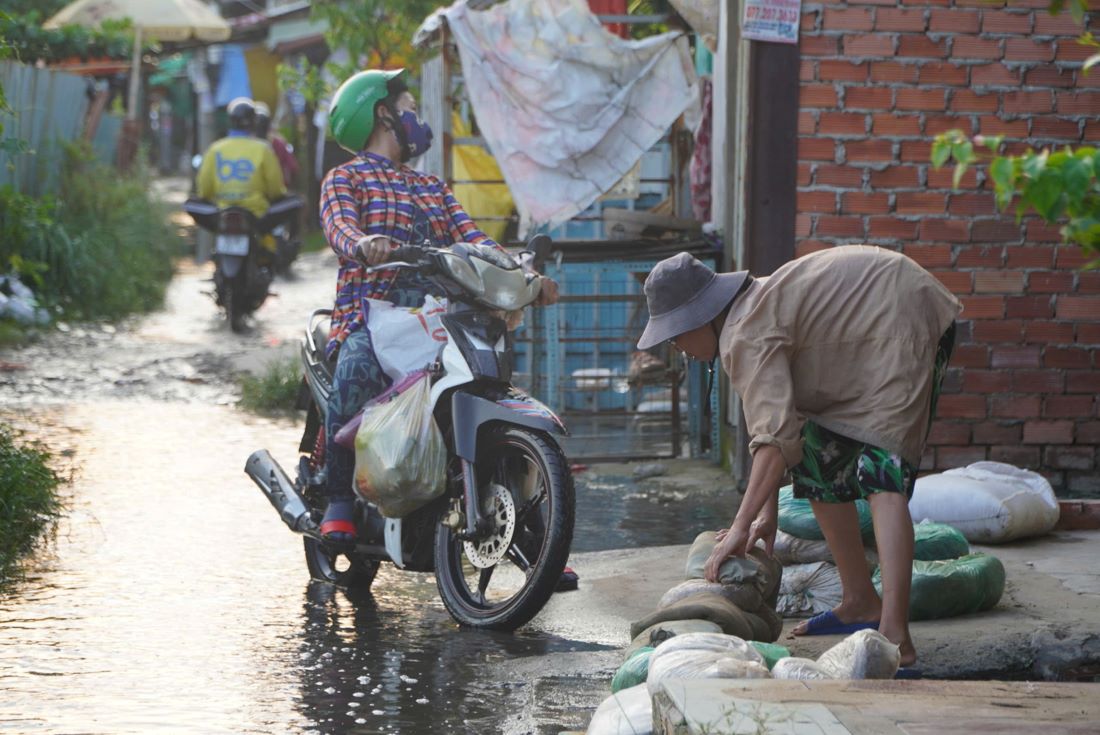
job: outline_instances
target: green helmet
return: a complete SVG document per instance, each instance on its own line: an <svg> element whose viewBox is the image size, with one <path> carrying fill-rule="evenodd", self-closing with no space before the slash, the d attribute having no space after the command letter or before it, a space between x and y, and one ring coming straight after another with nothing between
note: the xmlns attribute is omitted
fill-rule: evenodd
<svg viewBox="0 0 1100 735"><path fill-rule="evenodd" d="M357 153L362 150L371 134L375 121L375 106L390 94L389 83L395 79L404 77L405 69L388 71L371 69L359 72L347 79L335 92L329 110L329 126L332 136L339 145L353 153Z"/></svg>

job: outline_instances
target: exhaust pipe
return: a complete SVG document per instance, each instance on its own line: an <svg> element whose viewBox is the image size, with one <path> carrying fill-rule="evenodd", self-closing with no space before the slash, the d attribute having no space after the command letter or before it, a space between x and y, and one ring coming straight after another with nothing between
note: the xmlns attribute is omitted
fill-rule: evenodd
<svg viewBox="0 0 1100 735"><path fill-rule="evenodd" d="M284 523L294 532L300 533L310 530L313 525L309 508L294 486L285 472L266 450L262 449L254 452L246 462L245 471L261 490L279 514Z"/></svg>

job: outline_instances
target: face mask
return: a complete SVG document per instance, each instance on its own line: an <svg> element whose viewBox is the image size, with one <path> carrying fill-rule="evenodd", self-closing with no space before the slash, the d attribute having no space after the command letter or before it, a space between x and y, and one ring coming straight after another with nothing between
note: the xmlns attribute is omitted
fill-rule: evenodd
<svg viewBox="0 0 1100 735"><path fill-rule="evenodd" d="M406 161L421 156L430 148L433 137L432 131L429 125L421 121L413 111L404 111L400 113L399 119L405 134L405 150L402 160Z"/></svg>

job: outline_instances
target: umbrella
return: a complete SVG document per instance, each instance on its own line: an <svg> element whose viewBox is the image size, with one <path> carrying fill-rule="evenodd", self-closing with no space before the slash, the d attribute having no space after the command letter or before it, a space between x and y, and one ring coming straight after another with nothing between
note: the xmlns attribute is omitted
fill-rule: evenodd
<svg viewBox="0 0 1100 735"><path fill-rule="evenodd" d="M96 27L104 20L130 18L135 28L133 67L130 84L128 117L135 120L142 36L150 36L162 41L184 41L194 39L213 42L224 41L230 37L230 27L219 14L198 0L75 0L44 23L46 29L69 25Z"/></svg>

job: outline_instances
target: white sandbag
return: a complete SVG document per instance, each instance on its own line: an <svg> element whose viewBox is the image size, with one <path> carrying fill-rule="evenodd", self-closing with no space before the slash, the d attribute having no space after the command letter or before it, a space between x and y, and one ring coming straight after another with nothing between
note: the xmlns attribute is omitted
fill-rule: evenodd
<svg viewBox="0 0 1100 735"><path fill-rule="evenodd" d="M785 657L776 662L771 671L773 678L788 680L826 680L834 678L816 662L810 659L795 657Z"/></svg>
<svg viewBox="0 0 1100 735"><path fill-rule="evenodd" d="M842 597L842 587L839 573L835 565L827 562L815 562L817 563L788 566L783 569L776 609L783 617L808 617L831 610L840 604Z"/></svg>
<svg viewBox="0 0 1100 735"><path fill-rule="evenodd" d="M823 653L816 661L819 667L835 679L893 679L900 664L900 648L877 631L866 629L854 633Z"/></svg>
<svg viewBox="0 0 1100 735"><path fill-rule="evenodd" d="M1007 464L995 462L978 462L971 465L918 479L909 506L914 523L929 520L950 525L961 531L968 541L979 543L999 543L1047 533L1053 529L1059 518L1059 505L1050 484L1042 475Z"/></svg>
<svg viewBox="0 0 1100 735"><path fill-rule="evenodd" d="M586 731L587 735L649 735L652 731L652 700L645 683L622 690L606 698L597 709Z"/></svg>
<svg viewBox="0 0 1100 735"><path fill-rule="evenodd" d="M772 555L786 567L793 565L821 562L836 563L826 541L800 538L782 531L777 531ZM873 547L866 547L864 551L869 564L878 565L878 555Z"/></svg>
<svg viewBox="0 0 1100 735"><path fill-rule="evenodd" d="M673 651L663 656L657 657L658 650L651 655L646 685L652 697L659 689L662 681L669 679L754 679L771 678L770 672L763 663L743 660L727 653L686 649Z"/></svg>
<svg viewBox="0 0 1100 735"><path fill-rule="evenodd" d="M651 664L654 658L658 659L677 651L691 650L712 653L719 653L745 661L765 664L764 659L757 649L744 640L736 636L718 633L687 633L664 641L657 646L651 658Z"/></svg>

